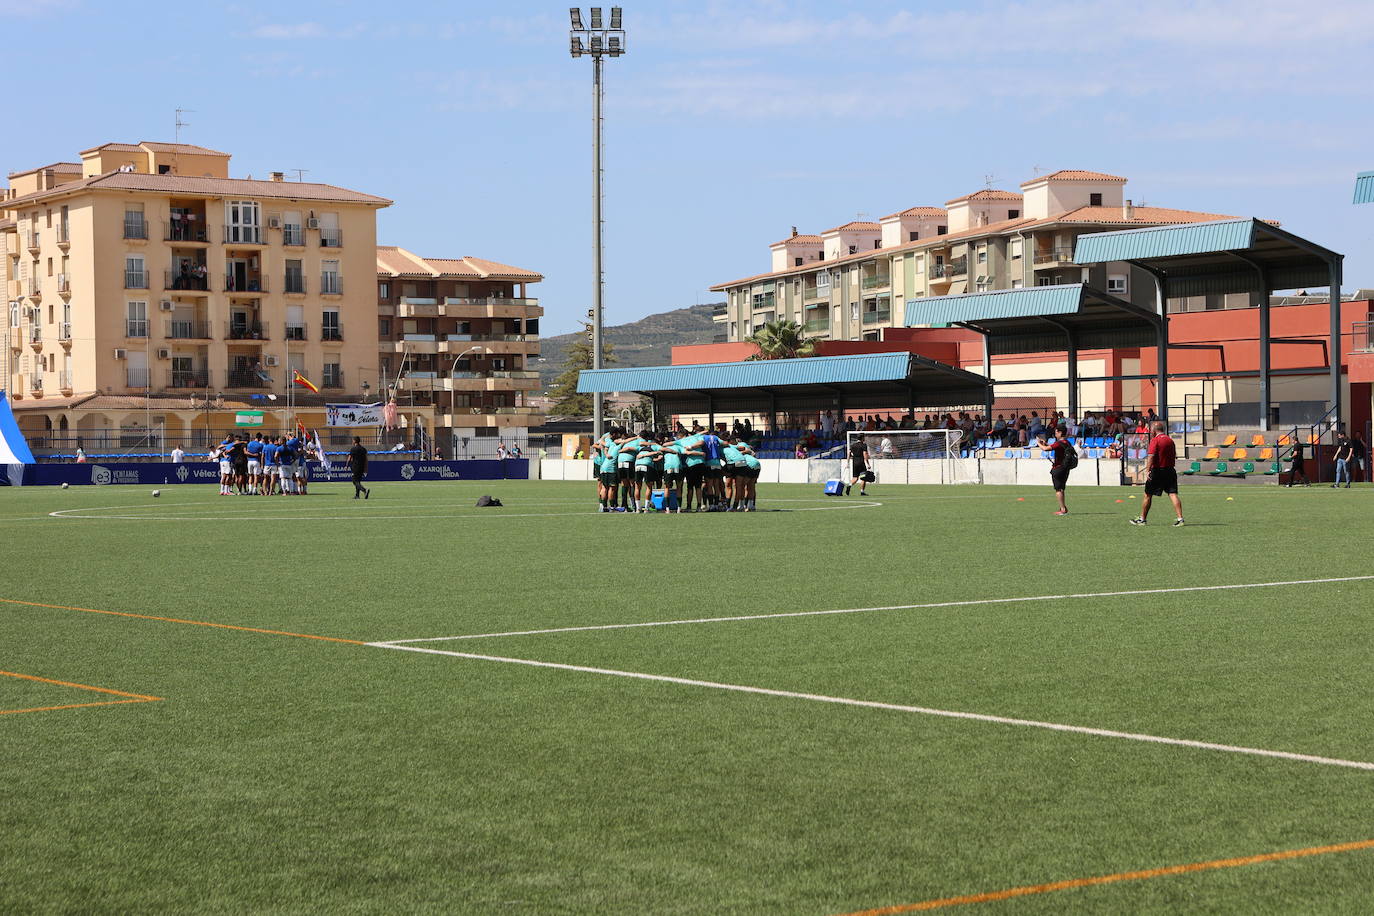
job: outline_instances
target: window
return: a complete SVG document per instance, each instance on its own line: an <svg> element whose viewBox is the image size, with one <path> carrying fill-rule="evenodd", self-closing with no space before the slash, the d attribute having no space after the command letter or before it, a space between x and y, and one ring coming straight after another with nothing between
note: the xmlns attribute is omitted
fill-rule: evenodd
<svg viewBox="0 0 1374 916"><path fill-rule="evenodd" d="M288 211L283 214L282 220L283 236L283 245L299 247L304 245L304 234L300 211Z"/></svg>
<svg viewBox="0 0 1374 916"><path fill-rule="evenodd" d="M342 243L341 231L338 227L338 214L330 212L319 213L320 237L320 247L333 248L341 247Z"/></svg>
<svg viewBox="0 0 1374 916"><path fill-rule="evenodd" d="M302 261L287 259L285 263L285 281L284 292L289 293L301 294L305 292L305 287L303 274Z"/></svg>
<svg viewBox="0 0 1374 916"><path fill-rule="evenodd" d="M228 201L225 206L228 219L226 230L226 242L235 242L257 244L261 242L261 214L260 205L255 201Z"/></svg>
<svg viewBox="0 0 1374 916"><path fill-rule="evenodd" d="M851 255L857 253L857 245L849 245L848 248L848 253Z"/></svg>
<svg viewBox="0 0 1374 916"><path fill-rule="evenodd" d="M337 362L326 362L323 366L323 386L327 388L341 388L343 385L343 376L341 365Z"/></svg>
<svg viewBox="0 0 1374 916"><path fill-rule="evenodd" d="M987 252L986 245L980 245L977 251L977 263L985 263L987 259Z"/></svg>
<svg viewBox="0 0 1374 916"><path fill-rule="evenodd" d="M129 301L127 305L126 330L126 336L132 338L146 338L148 334L147 301Z"/></svg>
<svg viewBox="0 0 1374 916"><path fill-rule="evenodd" d="M941 225L937 227L937 235L947 235L947 226Z"/></svg>
<svg viewBox="0 0 1374 916"><path fill-rule="evenodd" d="M1008 209L1007 219L1016 219L1020 217L1021 210L1017 209Z"/></svg>
<svg viewBox="0 0 1374 916"><path fill-rule="evenodd" d="M16 301L10 301L10 328L16 328L20 327L20 320L19 303Z"/></svg>
<svg viewBox="0 0 1374 916"><path fill-rule="evenodd" d="M1036 286L1047 286L1051 285L1051 280L1049 277L1045 277L1037 277L1036 282Z"/></svg>
<svg viewBox="0 0 1374 916"><path fill-rule="evenodd" d="M794 258L794 266L802 266L803 262L803 258L799 256Z"/></svg>
<svg viewBox="0 0 1374 916"><path fill-rule="evenodd" d="M341 281L339 273L339 260L323 260L321 264L321 294L329 294L336 295L341 294Z"/></svg>
<svg viewBox="0 0 1374 916"><path fill-rule="evenodd" d="M379 336L383 338L389 338L391 331L391 321L387 318L379 318Z"/></svg>
<svg viewBox="0 0 1374 916"><path fill-rule="evenodd" d="M1113 275L1108 277L1107 284L1107 292L1115 294L1125 294L1127 291L1127 281L1125 276L1121 275Z"/></svg>
<svg viewBox="0 0 1374 916"><path fill-rule="evenodd" d="M990 285L985 282L976 283L976 292L986 292L990 289Z"/></svg>
<svg viewBox="0 0 1374 916"><path fill-rule="evenodd" d="M158 174L163 175L171 173L171 166L168 164L159 164L158 169Z"/></svg>
<svg viewBox="0 0 1374 916"><path fill-rule="evenodd" d="M1090 196L1089 205L1092 206L1103 206L1103 195L1100 193L1090 193L1089 198Z"/></svg>
<svg viewBox="0 0 1374 916"><path fill-rule="evenodd" d="M873 244L873 249L881 249L881 240L875 240Z"/></svg>
<svg viewBox="0 0 1374 916"><path fill-rule="evenodd" d="M306 337L306 329L303 314L303 306L298 304L288 304L286 310L285 339L289 341L304 341Z"/></svg>
<svg viewBox="0 0 1374 916"><path fill-rule="evenodd" d="M919 239L919 231L910 231L908 234L908 240L913 242Z"/></svg>
<svg viewBox="0 0 1374 916"><path fill-rule="evenodd" d="M1017 279L1012 281L1011 288L1014 289L1019 289L1023 288L1023 280Z"/></svg>
<svg viewBox="0 0 1374 916"><path fill-rule="evenodd" d="M851 321L857 322L859 319L859 304L856 302L850 304L851 317Z"/></svg>
<svg viewBox="0 0 1374 916"><path fill-rule="evenodd" d="M300 372L303 376L305 373L305 354L296 352L289 352L287 355L287 367L288 371L287 376L290 377L290 372Z"/></svg>
<svg viewBox="0 0 1374 916"><path fill-rule="evenodd" d="M1010 256L1013 261L1022 257L1023 246L1023 242L1021 238L1017 237L1010 240Z"/></svg>
<svg viewBox="0 0 1374 916"><path fill-rule="evenodd" d="M124 239L147 239L147 228L145 218L143 203L126 203L124 218Z"/></svg>
<svg viewBox="0 0 1374 916"><path fill-rule="evenodd" d="M125 281L125 289L148 289L148 277L143 256L135 255L126 256Z"/></svg>
<svg viewBox="0 0 1374 916"><path fill-rule="evenodd" d="M385 282L380 282L378 288L379 300L386 300L390 298L389 283Z"/></svg>
<svg viewBox="0 0 1374 916"><path fill-rule="evenodd" d="M335 309L327 309L322 312L322 330L321 339L327 341L342 341L342 336L339 311Z"/></svg>

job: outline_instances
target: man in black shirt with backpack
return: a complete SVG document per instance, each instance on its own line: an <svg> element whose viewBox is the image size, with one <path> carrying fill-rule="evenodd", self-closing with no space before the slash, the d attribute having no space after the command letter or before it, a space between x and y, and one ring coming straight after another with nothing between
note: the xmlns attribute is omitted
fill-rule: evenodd
<svg viewBox="0 0 1374 916"><path fill-rule="evenodd" d="M1043 439L1038 440L1041 451L1049 453L1052 460L1050 474L1059 509L1053 514L1064 517L1068 512L1065 501L1065 491L1069 472L1078 465L1078 456L1072 444L1068 441L1066 427L1060 426L1054 429L1055 440L1049 444Z"/></svg>

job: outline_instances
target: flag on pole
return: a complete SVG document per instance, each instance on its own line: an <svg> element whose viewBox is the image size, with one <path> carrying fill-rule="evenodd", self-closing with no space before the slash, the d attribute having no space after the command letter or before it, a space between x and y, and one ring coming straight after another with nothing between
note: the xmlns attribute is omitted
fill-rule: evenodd
<svg viewBox="0 0 1374 916"><path fill-rule="evenodd" d="M321 443L317 429L314 432L313 446L321 466L324 471L329 472L331 469L331 464Z"/></svg>
<svg viewBox="0 0 1374 916"><path fill-rule="evenodd" d="M298 371L293 370L293 384L306 388L313 392L318 393L319 391L318 387L311 382Z"/></svg>
<svg viewBox="0 0 1374 916"><path fill-rule="evenodd" d="M250 410L238 410L235 415L235 420L236 426L245 427L258 426L262 426L264 421L264 414L262 411Z"/></svg>

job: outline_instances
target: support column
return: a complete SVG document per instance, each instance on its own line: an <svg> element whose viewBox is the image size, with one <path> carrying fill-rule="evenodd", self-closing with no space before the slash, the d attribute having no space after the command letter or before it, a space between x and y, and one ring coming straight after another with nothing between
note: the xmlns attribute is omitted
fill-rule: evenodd
<svg viewBox="0 0 1374 916"><path fill-rule="evenodd" d="M1271 403L1271 332L1269 292L1266 272L1261 271L1263 289L1259 290L1259 336L1260 340L1259 365L1259 396L1260 430L1271 431Z"/></svg>
<svg viewBox="0 0 1374 916"><path fill-rule="evenodd" d="M983 375L987 381L985 387L985 415L991 423L995 395L991 372L990 333L983 331Z"/></svg>
<svg viewBox="0 0 1374 916"><path fill-rule="evenodd" d="M1076 422L1079 418L1079 380L1077 335L1072 331L1068 331L1067 365L1069 378L1068 399L1069 414Z"/></svg>
<svg viewBox="0 0 1374 916"><path fill-rule="evenodd" d="M1341 326L1341 303L1340 290L1342 282L1342 257L1338 255L1331 260L1329 267L1330 284L1329 297L1330 319L1330 381L1331 391L1330 400L1335 422L1342 423L1341 410L1341 373L1342 351Z"/></svg>
<svg viewBox="0 0 1374 916"><path fill-rule="evenodd" d="M708 411L708 429L714 432L715 424L715 400L713 395L709 394L707 395Z"/></svg>

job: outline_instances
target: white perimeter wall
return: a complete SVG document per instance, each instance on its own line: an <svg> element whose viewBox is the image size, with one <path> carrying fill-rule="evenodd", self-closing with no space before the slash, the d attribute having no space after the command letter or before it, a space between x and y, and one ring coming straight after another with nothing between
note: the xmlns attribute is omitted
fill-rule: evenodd
<svg viewBox="0 0 1374 916"><path fill-rule="evenodd" d="M1044 458L1018 459L968 459L948 461L937 459L904 460L878 459L872 462L878 485L983 483L993 485L1049 486L1049 461ZM762 459L759 483L821 483L831 476L841 476L848 482L848 462L790 459ZM1121 460L1084 459L1070 475L1069 486L1120 486ZM546 480L592 481L590 460L541 459L530 462L532 476Z"/></svg>

